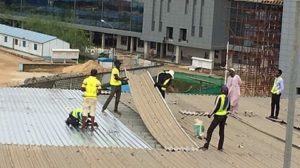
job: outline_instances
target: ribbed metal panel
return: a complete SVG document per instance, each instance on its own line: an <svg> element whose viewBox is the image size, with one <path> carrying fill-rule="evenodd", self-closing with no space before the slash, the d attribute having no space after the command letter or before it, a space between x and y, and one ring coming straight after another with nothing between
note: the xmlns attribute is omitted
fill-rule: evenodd
<svg viewBox="0 0 300 168"><path fill-rule="evenodd" d="M152 148L147 143L137 136L110 113L106 116L105 116L100 112L103 104L97 103L97 107L96 120L100 127L93 132L88 131L82 132L73 128L69 128L65 123L65 121L72 109L77 107L81 107L83 99L81 91L75 90L45 89L27 88L0 88L0 144L15 144L38 145L69 146L89 146L112 147Z"/></svg>
<svg viewBox="0 0 300 168"><path fill-rule="evenodd" d="M19 28L9 26L2 24L0 24L0 34L8 35L14 37L21 39L23 39L38 43L44 43L49 41L52 40L56 39L56 37L49 35L36 32Z"/></svg>

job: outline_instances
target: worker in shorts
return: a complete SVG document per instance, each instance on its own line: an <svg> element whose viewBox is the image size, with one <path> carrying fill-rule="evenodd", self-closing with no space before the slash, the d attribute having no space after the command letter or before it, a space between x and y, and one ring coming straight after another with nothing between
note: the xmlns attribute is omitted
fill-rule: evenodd
<svg viewBox="0 0 300 168"><path fill-rule="evenodd" d="M91 118L91 126L92 132L94 129L95 117L97 101L97 96L100 92L101 88L101 84L99 80L96 78L97 72L97 70L96 69L92 69L89 77L85 78L82 84L81 89L84 93L83 95L84 99L83 103L82 122L82 128L80 129L84 130L86 127L86 121L88 117L88 114L90 114Z"/></svg>

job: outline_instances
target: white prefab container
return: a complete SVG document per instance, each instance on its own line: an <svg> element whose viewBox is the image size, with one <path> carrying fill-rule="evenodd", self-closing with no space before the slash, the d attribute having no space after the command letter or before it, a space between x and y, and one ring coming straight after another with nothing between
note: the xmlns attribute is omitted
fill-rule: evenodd
<svg viewBox="0 0 300 168"><path fill-rule="evenodd" d="M213 60L201 58L196 57L192 57L192 65L190 69L192 70L196 70L194 69L198 68L211 69L209 70L213 69Z"/></svg>
<svg viewBox="0 0 300 168"><path fill-rule="evenodd" d="M52 51L52 49L68 49L70 48L70 44L57 38L57 37L44 34L31 31L19 28L17 28L0 24L0 46L20 51L34 55L44 57L51 57Z"/></svg>
<svg viewBox="0 0 300 168"><path fill-rule="evenodd" d="M78 63L79 55L79 51L81 50L77 49L52 49L51 60L52 64L55 60L63 60L65 64L68 60L76 60L77 64Z"/></svg>

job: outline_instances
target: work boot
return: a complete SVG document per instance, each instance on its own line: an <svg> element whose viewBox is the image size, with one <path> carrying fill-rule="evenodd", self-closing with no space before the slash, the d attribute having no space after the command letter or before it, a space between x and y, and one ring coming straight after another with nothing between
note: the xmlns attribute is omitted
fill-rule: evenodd
<svg viewBox="0 0 300 168"><path fill-rule="evenodd" d="M95 117L96 116L91 116L91 130L94 131Z"/></svg>
<svg viewBox="0 0 300 168"><path fill-rule="evenodd" d="M115 109L114 112L115 113L121 116L121 112L119 112L119 111Z"/></svg>
<svg viewBox="0 0 300 168"><path fill-rule="evenodd" d="M87 116L82 116L82 125L81 129L83 132L86 127L86 124Z"/></svg>

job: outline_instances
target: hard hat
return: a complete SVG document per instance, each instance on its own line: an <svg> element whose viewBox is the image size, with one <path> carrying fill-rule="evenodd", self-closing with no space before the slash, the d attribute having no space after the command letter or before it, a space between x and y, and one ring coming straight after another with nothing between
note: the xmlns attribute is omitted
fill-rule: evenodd
<svg viewBox="0 0 300 168"><path fill-rule="evenodd" d="M231 71L235 72L235 69L234 68L230 68L229 71Z"/></svg>
<svg viewBox="0 0 300 168"><path fill-rule="evenodd" d="M174 78L174 73L176 73L172 70L170 70L166 73L169 73L172 77L173 80Z"/></svg>

